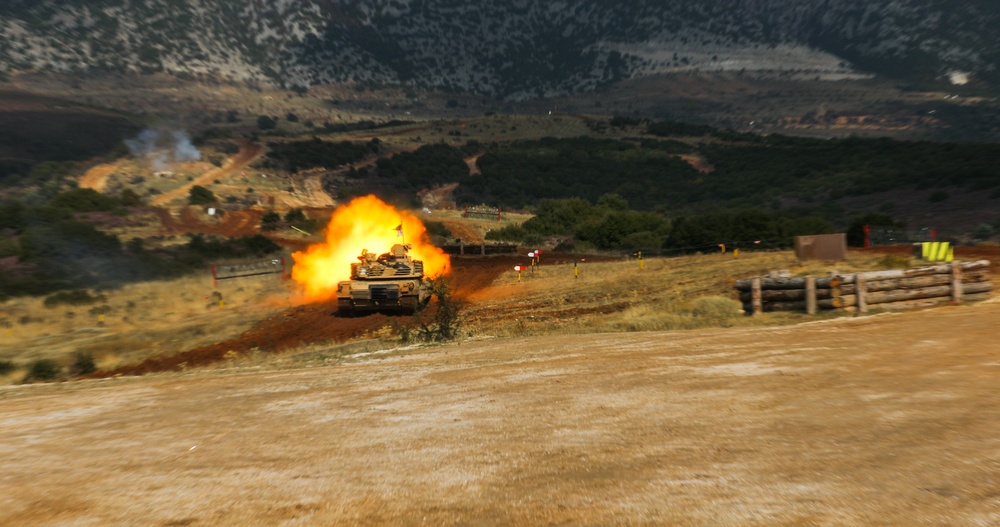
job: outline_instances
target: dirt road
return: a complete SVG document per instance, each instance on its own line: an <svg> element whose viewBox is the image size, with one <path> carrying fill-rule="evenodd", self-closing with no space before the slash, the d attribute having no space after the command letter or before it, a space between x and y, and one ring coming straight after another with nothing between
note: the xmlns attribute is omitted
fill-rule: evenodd
<svg viewBox="0 0 1000 527"><path fill-rule="evenodd" d="M791 327L570 336L473 342L355 357L315 369L212 371L0 389L0 525L202 526L349 525L712 525L750 526L996 525L1000 523L1000 347L997 343L1000 302L905 313L823 321Z"/></svg>
<svg viewBox="0 0 1000 527"><path fill-rule="evenodd" d="M239 151L232 157L227 160L223 166L209 171L182 186L159 195L151 201L151 205L158 206L168 204L173 200L187 195L192 187L196 185L207 185L216 180L223 180L232 173L241 169L263 154L264 150L262 145L244 141Z"/></svg>

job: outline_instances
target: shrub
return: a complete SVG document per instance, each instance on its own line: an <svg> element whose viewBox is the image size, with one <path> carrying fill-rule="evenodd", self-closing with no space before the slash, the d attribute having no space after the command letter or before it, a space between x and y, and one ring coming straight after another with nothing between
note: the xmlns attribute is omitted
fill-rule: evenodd
<svg viewBox="0 0 1000 527"><path fill-rule="evenodd" d="M59 305L73 305L77 306L84 305L90 305L99 302L104 302L107 298L102 295L92 295L85 290L71 290L67 291L60 291L48 297L43 301L43 305L48 308L55 307Z"/></svg>
<svg viewBox="0 0 1000 527"><path fill-rule="evenodd" d="M273 129L277 127L277 122L274 118L264 115L260 115L257 120L257 125L260 130L269 130Z"/></svg>
<svg viewBox="0 0 1000 527"><path fill-rule="evenodd" d="M11 372L16 368L13 362L8 360L4 360L0 362L0 375L5 375Z"/></svg>
<svg viewBox="0 0 1000 527"><path fill-rule="evenodd" d="M295 208L286 213L284 220L289 223L302 222L307 219L305 215L301 209Z"/></svg>
<svg viewBox="0 0 1000 527"><path fill-rule="evenodd" d="M429 292L432 298L436 298L436 303L432 306L426 306L418 310L414 317L417 324L416 332L419 340L427 342L438 342L452 340L457 337L460 324L460 314L462 307L461 302L455 299L450 287L444 279L440 277L429 283ZM403 336L408 339L410 333L407 331Z"/></svg>
<svg viewBox="0 0 1000 527"><path fill-rule="evenodd" d="M94 372L97 370L92 354L81 352L77 352L75 355L73 364L70 371L76 376L89 374Z"/></svg>
<svg viewBox="0 0 1000 527"><path fill-rule="evenodd" d="M66 191L56 196L51 203L52 207L65 208L79 212L86 212L109 211L120 205L120 201L112 197L106 196L92 189L86 188L80 188Z"/></svg>
<svg viewBox="0 0 1000 527"><path fill-rule="evenodd" d="M194 205L211 204L217 202L217 198L211 190L199 185L193 185L189 191L189 204Z"/></svg>
<svg viewBox="0 0 1000 527"><path fill-rule="evenodd" d="M265 230L272 230L277 228L279 223L281 222L281 218L280 214L274 211L269 211L262 216L261 224L261 228Z"/></svg>
<svg viewBox="0 0 1000 527"><path fill-rule="evenodd" d="M29 367L28 373L24 379L24 382L41 381L48 381L56 379L61 374L61 368L53 361L49 359L40 359L31 363Z"/></svg>
<svg viewBox="0 0 1000 527"><path fill-rule="evenodd" d="M441 222L437 222L429 221L425 223L428 234L445 238L448 238L452 236L451 231Z"/></svg>

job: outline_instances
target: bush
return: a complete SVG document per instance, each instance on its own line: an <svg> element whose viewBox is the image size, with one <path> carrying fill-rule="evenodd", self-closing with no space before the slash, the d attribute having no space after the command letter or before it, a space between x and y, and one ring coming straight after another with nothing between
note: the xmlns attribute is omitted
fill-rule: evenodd
<svg viewBox="0 0 1000 527"><path fill-rule="evenodd" d="M428 234L445 238L449 238L452 236L452 232L441 222L428 221L425 224Z"/></svg>
<svg viewBox="0 0 1000 527"><path fill-rule="evenodd" d="M92 295L85 290L71 290L69 291L60 291L48 297L43 301L43 305L48 308L52 308L61 305L72 305L77 306L86 305L90 305L107 300L103 295Z"/></svg>
<svg viewBox="0 0 1000 527"><path fill-rule="evenodd" d="M76 352L71 371L76 376L89 374L94 372L97 370L92 354L81 352Z"/></svg>
<svg viewBox="0 0 1000 527"><path fill-rule="evenodd" d="M92 189L86 188L78 188L61 193L52 200L51 206L59 208L66 208L78 212L88 212L109 211L121 205L120 201L112 197L106 196Z"/></svg>
<svg viewBox="0 0 1000 527"><path fill-rule="evenodd" d="M212 204L217 202L217 198L211 190L199 185L193 185L189 191L189 204L194 205Z"/></svg>
<svg viewBox="0 0 1000 527"><path fill-rule="evenodd" d="M257 127L261 130L269 130L273 129L277 127L277 122L274 118L264 115L260 115L257 120Z"/></svg>
<svg viewBox="0 0 1000 527"><path fill-rule="evenodd" d="M303 222L307 219L303 211L299 208L295 208L286 213L284 220L289 223Z"/></svg>
<svg viewBox="0 0 1000 527"><path fill-rule="evenodd" d="M13 362L8 360L4 360L0 362L0 375L5 375L11 372L16 368Z"/></svg>
<svg viewBox="0 0 1000 527"><path fill-rule="evenodd" d="M436 299L434 305L425 306L418 310L414 317L417 324L416 330L418 339L425 342L437 342L453 340L457 337L460 324L460 312L462 308L461 302L455 299L450 287L444 279L440 277L430 282L428 287L431 297ZM404 334L404 338L408 338L409 330Z"/></svg>
<svg viewBox="0 0 1000 527"><path fill-rule="evenodd" d="M50 381L55 379L61 374L61 369L57 363L49 359L40 359L31 363L28 372L23 382L44 381Z"/></svg>
<svg viewBox="0 0 1000 527"><path fill-rule="evenodd" d="M281 218L280 214L274 211L269 211L262 216L261 225L262 230L273 230L277 228L279 223L281 222Z"/></svg>

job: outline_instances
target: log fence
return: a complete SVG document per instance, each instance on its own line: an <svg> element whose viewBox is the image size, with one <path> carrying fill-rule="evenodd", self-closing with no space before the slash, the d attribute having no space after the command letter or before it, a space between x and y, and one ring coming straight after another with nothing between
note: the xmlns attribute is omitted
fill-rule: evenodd
<svg viewBox="0 0 1000 527"><path fill-rule="evenodd" d="M820 277L761 277L737 280L734 286L746 312L754 315L771 311L799 311L813 314L820 310L845 309L866 312L873 306L884 309L902 309L926 306L946 302L979 301L990 297L992 289L989 260L970 262L954 261L950 263L902 270L878 271Z"/></svg>

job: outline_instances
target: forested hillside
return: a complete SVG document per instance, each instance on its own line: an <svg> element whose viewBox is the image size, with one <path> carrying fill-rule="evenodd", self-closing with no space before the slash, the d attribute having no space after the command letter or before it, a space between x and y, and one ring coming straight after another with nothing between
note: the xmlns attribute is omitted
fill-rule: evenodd
<svg viewBox="0 0 1000 527"><path fill-rule="evenodd" d="M780 73L801 78L856 78L874 74L912 81L997 82L1000 47L993 33L1000 17L996 3L980 0L958 3L942 0L795 0L671 2L640 0L613 3L595 0L556 2L508 0L478 3L443 0L354 0L275 2L180 0L114 0L79 2L16 0L0 4L0 73L22 71L167 73L180 76L274 83L289 86L344 82L423 87L517 99L590 91L616 81L661 73L730 71L753 76Z"/></svg>

